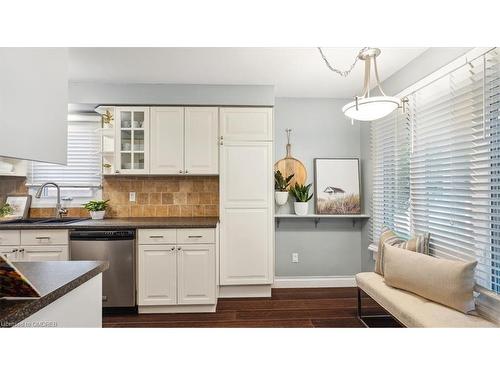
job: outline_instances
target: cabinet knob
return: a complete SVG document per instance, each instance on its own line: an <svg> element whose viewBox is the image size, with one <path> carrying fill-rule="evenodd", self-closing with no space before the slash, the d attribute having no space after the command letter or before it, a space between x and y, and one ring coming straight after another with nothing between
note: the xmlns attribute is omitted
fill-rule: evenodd
<svg viewBox="0 0 500 375"><path fill-rule="evenodd" d="M179 250L179 251L183 249L180 247L178 247L177 250Z"/></svg>
<svg viewBox="0 0 500 375"><path fill-rule="evenodd" d="M186 175L188 172L188 170L185 170Z"/></svg>
<svg viewBox="0 0 500 375"><path fill-rule="evenodd" d="M115 170L115 173L118 174L121 172L119 170Z"/></svg>
<svg viewBox="0 0 500 375"><path fill-rule="evenodd" d="M178 172L182 174L183 172L183 170L178 170L180 171Z"/></svg>
<svg viewBox="0 0 500 375"><path fill-rule="evenodd" d="M15 253L19 251L17 248L16 248L14 249L10 252Z"/></svg>
<svg viewBox="0 0 500 375"><path fill-rule="evenodd" d="M174 251L175 250L175 246L171 248L171 251Z"/></svg>
<svg viewBox="0 0 500 375"><path fill-rule="evenodd" d="M20 251L18 252L22 253L26 250L23 248L22 248L18 250Z"/></svg>

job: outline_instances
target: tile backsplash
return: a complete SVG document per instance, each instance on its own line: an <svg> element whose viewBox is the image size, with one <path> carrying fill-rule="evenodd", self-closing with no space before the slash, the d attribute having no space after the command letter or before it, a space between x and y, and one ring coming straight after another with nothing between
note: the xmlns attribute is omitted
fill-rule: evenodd
<svg viewBox="0 0 500 375"><path fill-rule="evenodd" d="M103 178L103 199L110 199L107 217L191 217L218 216L219 198L219 181L218 176L125 176L108 176ZM6 194L26 194L25 178L13 177L0 177L0 202L4 201ZM54 215L54 208L31 208L30 217L48 217ZM69 208L68 216L75 217L89 217L88 212L82 208ZM129 202L129 192L136 192L136 202Z"/></svg>
<svg viewBox="0 0 500 375"><path fill-rule="evenodd" d="M168 177L146 176L142 177L134 176L111 176L103 178L103 199L110 199L110 207L107 213L108 217L153 217L180 216L185 217L218 216L219 194L219 180L217 176L174 176ZM136 202L129 202L129 192L136 192Z"/></svg>

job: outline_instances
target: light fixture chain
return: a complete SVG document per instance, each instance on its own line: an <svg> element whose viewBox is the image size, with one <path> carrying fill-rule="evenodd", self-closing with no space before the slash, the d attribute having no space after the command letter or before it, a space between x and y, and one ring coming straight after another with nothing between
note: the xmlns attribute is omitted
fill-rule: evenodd
<svg viewBox="0 0 500 375"><path fill-rule="evenodd" d="M354 62L353 62L348 70L342 71L332 66L323 52L321 48L322 47L317 47L327 67L332 71L336 73L345 78L349 75L354 68L359 59L360 54L361 54L369 49L370 49L370 47L366 47L362 48L356 56Z"/></svg>

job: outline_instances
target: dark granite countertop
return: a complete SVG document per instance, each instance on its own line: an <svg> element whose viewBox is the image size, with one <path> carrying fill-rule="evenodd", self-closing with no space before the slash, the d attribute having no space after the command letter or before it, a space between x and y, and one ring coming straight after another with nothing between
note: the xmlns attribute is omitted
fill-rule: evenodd
<svg viewBox="0 0 500 375"><path fill-rule="evenodd" d="M69 223L0 223L0 230L5 229L87 229L110 228L135 228L133 229L144 228L215 228L219 220L219 217L157 217L147 218L142 217L138 218L113 218L101 220L92 220L88 219L80 221Z"/></svg>
<svg viewBox="0 0 500 375"><path fill-rule="evenodd" d="M14 262L15 265L39 291L43 297L38 299L26 300L12 300L0 299L0 327L11 327L32 315L43 308L71 291L100 273L108 269L108 262L94 261L48 261L44 262Z"/></svg>

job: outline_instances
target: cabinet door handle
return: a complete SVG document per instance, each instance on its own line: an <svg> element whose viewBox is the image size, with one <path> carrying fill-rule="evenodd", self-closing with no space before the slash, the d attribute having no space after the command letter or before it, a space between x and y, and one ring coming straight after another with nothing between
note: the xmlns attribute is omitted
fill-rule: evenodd
<svg viewBox="0 0 500 375"><path fill-rule="evenodd" d="M20 254L21 253L24 253L25 249L23 248L19 249Z"/></svg>
<svg viewBox="0 0 500 375"><path fill-rule="evenodd" d="M188 238L202 238L202 235L189 235Z"/></svg>
<svg viewBox="0 0 500 375"><path fill-rule="evenodd" d="M179 251L183 249L180 247L178 247L177 250L179 250Z"/></svg>
<svg viewBox="0 0 500 375"><path fill-rule="evenodd" d="M175 246L171 248L171 251L174 251L175 250Z"/></svg>
<svg viewBox="0 0 500 375"><path fill-rule="evenodd" d="M18 252L18 249L16 248L12 250L11 253L15 253Z"/></svg>
<svg viewBox="0 0 500 375"><path fill-rule="evenodd" d="M35 239L40 240L44 240L42 239L49 240L50 238L50 236L38 236L40 237L35 237Z"/></svg>
<svg viewBox="0 0 500 375"><path fill-rule="evenodd" d="M151 235L148 237L153 238L162 238L165 236L161 235Z"/></svg>

